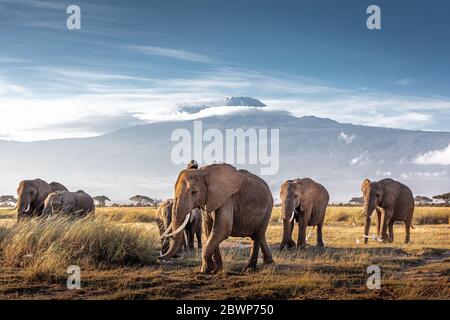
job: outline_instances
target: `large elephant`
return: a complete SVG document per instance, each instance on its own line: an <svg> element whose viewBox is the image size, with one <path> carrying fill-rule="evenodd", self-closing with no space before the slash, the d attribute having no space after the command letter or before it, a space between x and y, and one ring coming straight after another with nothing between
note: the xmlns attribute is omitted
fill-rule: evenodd
<svg viewBox="0 0 450 320"><path fill-rule="evenodd" d="M62 214L69 215L75 217L83 217L95 213L95 206L93 198L82 190L76 192L62 191L57 191L50 194L46 199L44 205L43 215L50 216L56 214Z"/></svg>
<svg viewBox="0 0 450 320"><path fill-rule="evenodd" d="M281 206L281 217L283 221L283 237L280 247L280 251L285 247L291 248L295 246L295 242L292 239L292 234L294 227L294 223L298 222L298 236L297 247L301 248L306 246L306 230L307 226L317 226L317 246L323 246L322 229L326 210L329 200L329 194L325 187L309 178L288 180L282 184L280 192Z"/></svg>
<svg viewBox="0 0 450 320"><path fill-rule="evenodd" d="M18 198L17 206L18 214L18 220L24 217L38 216L42 215L44 207L44 202L49 194L56 191L68 191L62 184L56 182L48 183L40 179L35 179L33 180L24 180L20 182L17 190Z"/></svg>
<svg viewBox="0 0 450 320"><path fill-rule="evenodd" d="M219 247L220 243L230 236L241 237L251 237L253 241L250 258L247 268L252 270L256 269L259 250L261 247L265 264L273 264L273 259L266 241L265 233L270 219L273 205L273 199L268 185L260 178L244 170L238 170L229 164L215 164L193 169L186 169L180 172L174 189L175 193L174 206L171 227L173 231L170 235L170 248L160 259L164 260L172 257L177 251L184 234L180 233L194 208L205 207L204 222L205 232L208 239L203 249L201 273L214 273L220 271L223 265Z"/></svg>
<svg viewBox="0 0 450 320"><path fill-rule="evenodd" d="M364 230L365 242L367 244L372 213L376 208L379 221L377 226L378 232L382 238L378 240L394 242L393 225L395 221L405 221L405 243L410 242L410 230L414 209L414 200L412 192L409 187L392 179L388 178L372 182L368 179L364 179L361 189L365 201L364 208L364 213L366 217ZM389 236L386 234L389 227Z"/></svg>
<svg viewBox="0 0 450 320"><path fill-rule="evenodd" d="M184 228L185 235L185 239L183 239L179 249L187 248L192 251L194 251L194 246L195 236L197 239L197 243L198 249L202 249L202 214L200 209L194 208L191 213L189 220ZM166 236L170 231L170 227L172 220L173 199L168 199L159 206L157 212L157 222L160 234L161 240L161 252L166 252L169 248L169 244L168 239Z"/></svg>

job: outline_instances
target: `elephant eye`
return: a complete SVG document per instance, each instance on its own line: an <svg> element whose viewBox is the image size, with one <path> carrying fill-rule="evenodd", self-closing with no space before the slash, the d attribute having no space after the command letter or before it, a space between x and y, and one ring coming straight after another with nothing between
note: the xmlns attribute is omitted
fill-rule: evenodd
<svg viewBox="0 0 450 320"><path fill-rule="evenodd" d="M194 190L192 191L191 192L192 196L193 195L197 193L197 192L198 191Z"/></svg>
<svg viewBox="0 0 450 320"><path fill-rule="evenodd" d="M296 198L299 196L295 195L295 199Z"/></svg>

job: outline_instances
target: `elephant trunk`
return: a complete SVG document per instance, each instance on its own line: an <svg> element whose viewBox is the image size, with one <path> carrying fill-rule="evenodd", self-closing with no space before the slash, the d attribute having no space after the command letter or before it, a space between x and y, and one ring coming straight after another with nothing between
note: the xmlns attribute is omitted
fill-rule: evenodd
<svg viewBox="0 0 450 320"><path fill-rule="evenodd" d="M367 244L368 242L369 232L371 221L371 216L375 208L375 205L369 200L370 201L366 201L364 208L364 212L366 216L364 230L364 237L365 235L364 243Z"/></svg>
<svg viewBox="0 0 450 320"><path fill-rule="evenodd" d="M280 250L284 249L286 246L290 248L295 245L291 237L293 225L294 225L293 221L294 209L292 205L283 203L282 206L281 211L281 215L283 222L283 236L282 241L280 245Z"/></svg>
<svg viewBox="0 0 450 320"><path fill-rule="evenodd" d="M186 209L179 205L179 199L175 199L173 208L172 213L171 233L165 236L169 238L169 247L166 253L165 253L159 257L159 260L167 260L173 257L178 251L181 244L184 239L184 234L183 230L190 218L190 214L188 215L189 210Z"/></svg>
<svg viewBox="0 0 450 320"><path fill-rule="evenodd" d="M19 220L24 216L30 213L31 209L31 199L30 199L27 197L20 197L16 206L17 207L18 219Z"/></svg>

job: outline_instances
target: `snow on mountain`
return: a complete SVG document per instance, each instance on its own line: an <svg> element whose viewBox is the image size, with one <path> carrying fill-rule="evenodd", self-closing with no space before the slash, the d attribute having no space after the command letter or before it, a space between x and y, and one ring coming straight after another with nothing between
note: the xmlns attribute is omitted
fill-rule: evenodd
<svg viewBox="0 0 450 320"><path fill-rule="evenodd" d="M262 102L256 99L249 97L224 97L226 98L201 101L194 103L181 104L180 110L189 113L196 113L202 110L214 107L218 107L225 106L231 107L242 106L259 108L266 107Z"/></svg>
<svg viewBox="0 0 450 320"><path fill-rule="evenodd" d="M250 98L229 98L230 105L252 102L255 107L221 116L211 116L202 119L203 132L211 128L217 129L225 135L225 130L231 128L279 129L279 172L274 176L263 176L270 186L275 198L279 197L279 187L284 180L289 178L310 177L318 180L328 188L332 201L345 201L351 197L360 195L360 184L365 177L376 180L388 177L398 179L411 186L414 193L429 196L450 191L450 164L435 159L445 159L450 141L450 133L401 130L340 123L330 119L319 118L312 116L297 118L286 112L269 111ZM23 143L0 140L2 175L0 181L0 194L13 194L20 179L40 177L50 181L60 181L73 190L83 189L92 194L106 194L114 201L125 201L133 194L143 194L163 198L171 196L178 172L183 168L183 164L173 164L171 154L176 142L170 140L174 130L184 128L193 134L194 126L193 121L170 121L133 126L93 138L55 140ZM259 174L261 165L236 165Z"/></svg>

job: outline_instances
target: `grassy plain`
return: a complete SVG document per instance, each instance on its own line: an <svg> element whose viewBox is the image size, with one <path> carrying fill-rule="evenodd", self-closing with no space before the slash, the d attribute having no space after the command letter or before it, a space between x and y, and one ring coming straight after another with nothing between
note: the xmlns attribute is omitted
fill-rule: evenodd
<svg viewBox="0 0 450 320"><path fill-rule="evenodd" d="M310 237L308 248L298 251L278 251L283 226L277 223L279 215L278 208L274 209L267 236L275 262L274 266L262 269L255 273L241 272L248 260L250 239L230 238L221 245L225 263L223 272L216 275L203 275L198 272L200 264L200 252L187 253L164 264L159 264L156 259L159 250L154 208L98 208L96 218L73 222L62 219L37 221L26 224L16 224L14 211L0 208L0 299L7 299L244 299L450 299L450 207L420 207L416 209L410 244L404 244L404 227L400 224L394 226L395 240L391 245L370 241L368 245L363 245L361 207L328 207L324 229L325 248L315 248L315 233ZM81 269L81 290L68 290L66 286L67 275L66 270L69 265L78 265ZM380 290L367 290L367 267L374 264L381 268L382 281Z"/></svg>

